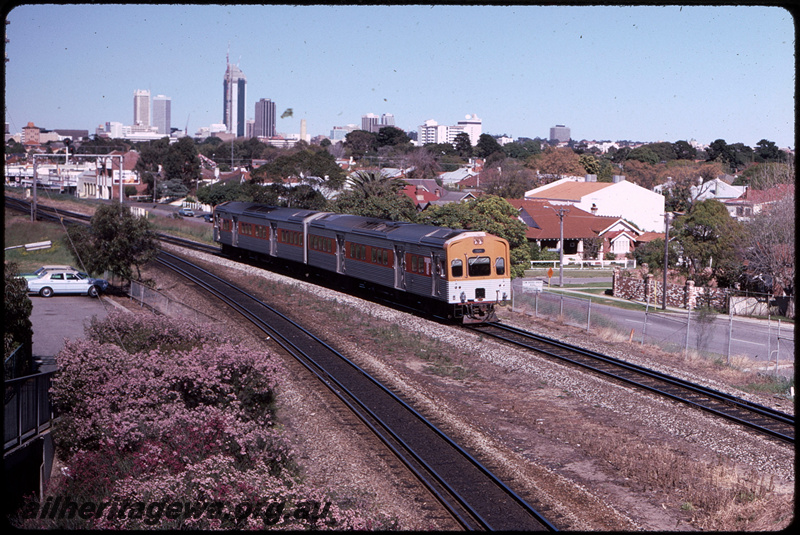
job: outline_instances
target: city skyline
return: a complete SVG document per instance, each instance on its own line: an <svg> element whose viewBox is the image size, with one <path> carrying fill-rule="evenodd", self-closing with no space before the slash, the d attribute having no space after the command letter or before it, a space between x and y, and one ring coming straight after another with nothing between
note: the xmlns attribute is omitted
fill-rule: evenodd
<svg viewBox="0 0 800 535"><path fill-rule="evenodd" d="M309 135L329 135L333 127L359 123L366 113L393 114L399 128L414 132L429 119L452 125L473 112L482 119L484 134L547 138L553 125L568 125L575 140L696 141L707 144L717 139L754 146L761 138L794 149L794 29L791 14L782 8L758 6L398 6L22 5L7 14L5 119L14 133L30 122L45 128L95 129L108 121L129 122L131 90L147 86L152 94L170 95L173 126L192 132L224 121L218 82L227 61L248 75L245 121L255 119L255 103L265 97L278 104L276 131L295 134L305 118ZM260 20L270 19L270 39L264 39ZM359 28L331 34L329 28Z"/></svg>

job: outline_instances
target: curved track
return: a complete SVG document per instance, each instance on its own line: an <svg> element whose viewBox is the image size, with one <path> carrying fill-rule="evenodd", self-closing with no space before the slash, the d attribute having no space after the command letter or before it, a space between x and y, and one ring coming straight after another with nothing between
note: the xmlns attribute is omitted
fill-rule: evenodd
<svg viewBox="0 0 800 535"><path fill-rule="evenodd" d="M283 348L316 375L408 466L465 529L555 531L554 526L476 460L403 401L360 368L307 331L261 301L220 278L179 257L163 252L158 257L159 263L180 274L223 301L278 342Z"/></svg>
<svg viewBox="0 0 800 535"><path fill-rule="evenodd" d="M742 425L785 442L794 443L795 435L795 421L794 416L723 393L605 355L502 324L496 323L464 327L488 336L574 364L606 376L692 406Z"/></svg>

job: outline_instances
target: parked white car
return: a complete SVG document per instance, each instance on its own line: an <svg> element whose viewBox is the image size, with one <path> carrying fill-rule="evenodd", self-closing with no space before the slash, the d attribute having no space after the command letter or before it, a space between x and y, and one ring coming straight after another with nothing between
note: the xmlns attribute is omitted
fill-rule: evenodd
<svg viewBox="0 0 800 535"><path fill-rule="evenodd" d="M43 297L50 297L56 294L72 294L87 295L91 297L97 297L99 293L95 279L89 277L84 274L70 270L48 270L36 278L28 280L28 293L36 293Z"/></svg>

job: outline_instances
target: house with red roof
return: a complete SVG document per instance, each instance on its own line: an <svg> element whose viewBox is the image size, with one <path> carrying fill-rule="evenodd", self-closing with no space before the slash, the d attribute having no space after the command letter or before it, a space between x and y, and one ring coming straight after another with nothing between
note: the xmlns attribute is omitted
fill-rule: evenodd
<svg viewBox="0 0 800 535"><path fill-rule="evenodd" d="M584 260L604 259L609 252L620 260L633 251L637 245L661 236L654 233L644 233L629 222L621 218L596 215L573 206L560 205L546 200L529 200L507 199L518 210L520 220L527 224L526 237L530 242L536 242L542 250L559 250L562 230L562 219L559 213L563 214L563 233L565 262L577 263Z"/></svg>
<svg viewBox="0 0 800 535"><path fill-rule="evenodd" d="M766 190L759 190L747 189L744 194L735 199L730 199L723 201L731 217L740 221L748 221L754 216L764 210L769 209L769 206L784 198L793 197L795 188L793 184L779 184Z"/></svg>

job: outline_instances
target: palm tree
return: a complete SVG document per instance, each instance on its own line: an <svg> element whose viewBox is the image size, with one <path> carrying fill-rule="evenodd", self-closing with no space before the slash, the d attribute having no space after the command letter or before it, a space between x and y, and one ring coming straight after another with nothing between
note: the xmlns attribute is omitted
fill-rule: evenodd
<svg viewBox="0 0 800 535"><path fill-rule="evenodd" d="M351 190L359 192L366 198L373 196L382 196L386 194L395 194L407 184L401 179L386 176L380 171L370 171L360 170L349 176L346 182L346 187Z"/></svg>

